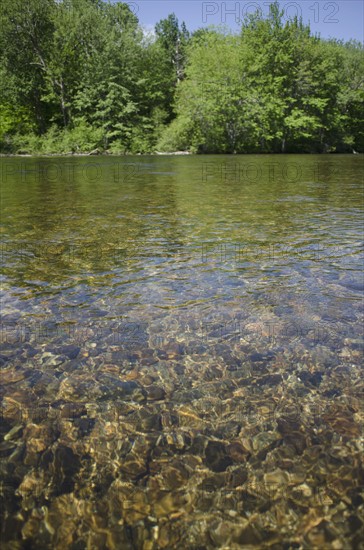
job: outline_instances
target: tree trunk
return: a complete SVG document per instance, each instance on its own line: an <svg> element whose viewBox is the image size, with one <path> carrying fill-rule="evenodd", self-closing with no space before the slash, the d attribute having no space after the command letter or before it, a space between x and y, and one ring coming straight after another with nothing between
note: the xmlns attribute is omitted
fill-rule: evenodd
<svg viewBox="0 0 364 550"><path fill-rule="evenodd" d="M45 130L46 130L45 121L43 116L43 112L40 97L39 91L37 89L34 94L34 104L35 116L37 123L38 134L40 135L44 134Z"/></svg>
<svg viewBox="0 0 364 550"><path fill-rule="evenodd" d="M62 114L64 127L66 128L68 125L68 117L67 108L65 104L64 91L64 86L62 77L59 84L60 92L60 103Z"/></svg>

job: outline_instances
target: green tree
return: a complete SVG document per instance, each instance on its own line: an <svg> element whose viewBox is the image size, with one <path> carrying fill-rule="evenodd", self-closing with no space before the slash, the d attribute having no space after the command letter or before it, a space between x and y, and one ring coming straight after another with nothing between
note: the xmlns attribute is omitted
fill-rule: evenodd
<svg viewBox="0 0 364 550"><path fill-rule="evenodd" d="M165 103L164 107L167 111L169 116L169 120L174 119L174 98L177 86L183 80L186 61L186 50L190 35L184 22L179 27L179 22L175 14L170 14L167 18L162 20L156 24L155 31L157 39L155 44L159 50L160 58L160 63L163 67L163 73L162 81L165 97Z"/></svg>
<svg viewBox="0 0 364 550"><path fill-rule="evenodd" d="M351 41L345 44L335 44L336 49L338 50L342 58L341 69L338 76L340 83L338 97L338 105L341 113L340 128L336 133L340 136L344 151L346 149L364 152L364 49L361 43L355 41Z"/></svg>
<svg viewBox="0 0 364 550"><path fill-rule="evenodd" d="M30 112L35 122L39 133L44 132L46 128L46 120L50 113L42 97L49 92L49 84L52 79L49 69L49 53L54 27L52 19L54 4L52 0L30 0L26 2L19 0L3 0L0 13L0 45L2 53L2 71L5 78L9 79L14 102Z"/></svg>
<svg viewBox="0 0 364 550"><path fill-rule="evenodd" d="M363 62L362 49L356 44L345 45L312 36L309 28L296 18L284 22L283 13L276 2L270 6L269 16L265 19L258 13L248 16L243 24L240 36L232 36L223 29L207 29L193 34L188 50L188 63L185 70L186 78L177 91L176 119L162 136L158 146L165 148L190 145L192 149L204 152L325 152L354 146L361 151L363 147Z"/></svg>
<svg viewBox="0 0 364 550"><path fill-rule="evenodd" d="M240 34L235 35L222 28L199 29L191 35L173 13L156 24L156 39L144 36L137 19L126 3L97 0L2 0L0 12L0 145L2 150L21 149L43 152L83 151L96 147L117 151L148 152L158 149L189 149L202 152L259 152L364 151L364 65L363 46L353 41L322 40L310 34L310 29L297 18L286 22L277 2L272 3L267 18L258 13L245 18Z"/></svg>

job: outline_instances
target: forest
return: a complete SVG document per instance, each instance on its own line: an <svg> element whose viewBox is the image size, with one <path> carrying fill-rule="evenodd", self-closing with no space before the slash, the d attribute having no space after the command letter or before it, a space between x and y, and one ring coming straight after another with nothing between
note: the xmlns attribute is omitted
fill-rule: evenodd
<svg viewBox="0 0 364 550"><path fill-rule="evenodd" d="M106 3L100 0L2 0L0 16L0 153L5 154L72 154L92 152L126 154L184 151L195 153L343 153L364 152L364 64L363 45L356 41L325 40L311 33L310 28L299 19L285 20L277 2L272 3L266 18L256 13L245 18L237 34L224 27L207 27L191 32L172 14L156 24L154 33L146 33L126 3Z"/></svg>

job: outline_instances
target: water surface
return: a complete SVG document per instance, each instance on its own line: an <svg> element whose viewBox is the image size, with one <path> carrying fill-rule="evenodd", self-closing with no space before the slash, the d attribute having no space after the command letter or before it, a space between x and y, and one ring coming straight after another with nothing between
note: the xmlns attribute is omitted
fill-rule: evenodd
<svg viewBox="0 0 364 550"><path fill-rule="evenodd" d="M362 508L363 392L362 363L363 345L363 156L246 155L236 156L57 158L4 158L0 160L2 187L2 301L1 334L2 494L4 514L2 536L8 548L28 547L71 548L357 548L364 528L357 509Z"/></svg>

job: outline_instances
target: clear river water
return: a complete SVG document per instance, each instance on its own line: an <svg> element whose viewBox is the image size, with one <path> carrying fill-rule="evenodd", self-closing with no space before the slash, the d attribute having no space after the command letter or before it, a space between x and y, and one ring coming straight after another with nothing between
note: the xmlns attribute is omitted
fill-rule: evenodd
<svg viewBox="0 0 364 550"><path fill-rule="evenodd" d="M0 411L1 537L4 549L214 549L359 549L363 543L364 485L363 276L363 155L248 155L244 156L165 156L1 158L1 272Z"/></svg>

